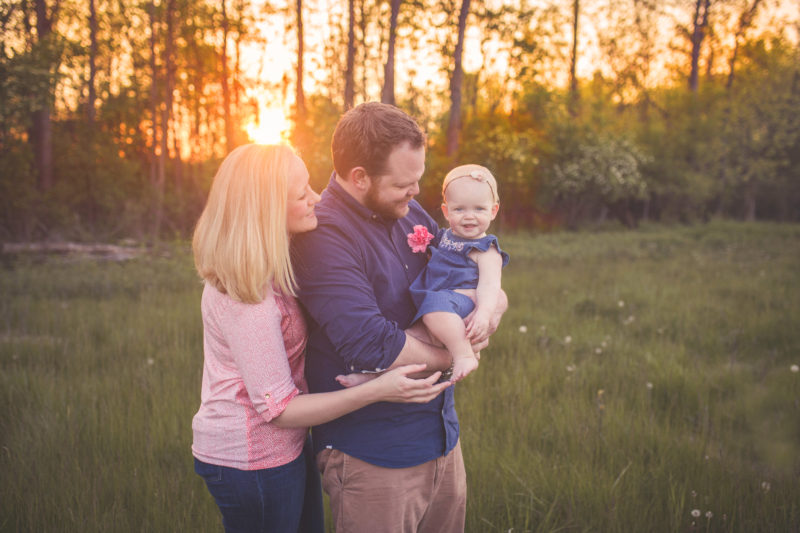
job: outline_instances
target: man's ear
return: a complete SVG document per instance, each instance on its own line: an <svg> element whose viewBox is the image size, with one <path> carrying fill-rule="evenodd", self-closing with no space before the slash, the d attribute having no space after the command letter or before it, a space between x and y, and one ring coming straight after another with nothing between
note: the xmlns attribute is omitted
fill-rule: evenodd
<svg viewBox="0 0 800 533"><path fill-rule="evenodd" d="M498 212L499 208L499 203L495 203L492 208L491 215L491 220L494 220Z"/></svg>
<svg viewBox="0 0 800 533"><path fill-rule="evenodd" d="M359 191L364 192L369 189L371 181L364 168L359 166L360 167L354 167L349 171L348 175L348 179Z"/></svg>

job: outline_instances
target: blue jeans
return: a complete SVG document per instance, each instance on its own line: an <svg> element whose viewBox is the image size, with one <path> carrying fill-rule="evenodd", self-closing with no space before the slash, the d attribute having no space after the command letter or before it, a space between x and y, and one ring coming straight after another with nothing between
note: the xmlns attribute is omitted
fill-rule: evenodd
<svg viewBox="0 0 800 533"><path fill-rule="evenodd" d="M324 531L321 485L312 450L308 441L302 454L292 462L278 467L251 471L247 471L205 463L195 458L195 470L205 481L221 512L226 533L291 533L320 533Z"/></svg>

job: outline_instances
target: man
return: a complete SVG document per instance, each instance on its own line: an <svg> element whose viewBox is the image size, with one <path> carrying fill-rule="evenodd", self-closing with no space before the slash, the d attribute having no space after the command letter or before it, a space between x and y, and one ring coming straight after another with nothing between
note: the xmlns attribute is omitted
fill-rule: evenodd
<svg viewBox="0 0 800 533"><path fill-rule="evenodd" d="M435 236L439 227L414 199L425 167L425 136L413 119L392 105L367 102L347 112L340 120L333 135L332 150L335 171L315 210L320 224L315 231L294 236L293 257L301 302L310 316L306 377L312 393L340 389L335 376L355 372L375 372L414 362L425 362L429 371L444 371L453 363L447 351L420 340L424 335L406 333L416 312L408 288L426 264L426 254L413 252L406 239L416 225L423 225ZM459 430L451 387L429 404L377 403L312 430L324 488L329 495L337 532L463 532L466 503L466 476L458 438ZM488 344L483 339L474 346L476 351Z"/></svg>

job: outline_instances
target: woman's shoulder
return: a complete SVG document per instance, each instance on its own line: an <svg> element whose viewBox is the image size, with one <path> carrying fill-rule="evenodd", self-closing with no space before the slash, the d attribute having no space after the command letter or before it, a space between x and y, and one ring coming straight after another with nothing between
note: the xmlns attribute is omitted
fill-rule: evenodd
<svg viewBox="0 0 800 533"><path fill-rule="evenodd" d="M264 298L259 303L246 303L235 299L226 293L216 288L210 283L206 282L203 293L201 306L204 314L235 319L242 319L250 315L262 315L265 313L270 313L280 317L281 312L277 303L274 290L270 287L266 289Z"/></svg>

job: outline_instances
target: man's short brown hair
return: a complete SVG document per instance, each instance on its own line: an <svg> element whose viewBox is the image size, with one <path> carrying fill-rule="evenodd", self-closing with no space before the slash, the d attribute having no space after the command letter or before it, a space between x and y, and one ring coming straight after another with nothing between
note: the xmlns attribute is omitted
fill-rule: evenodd
<svg viewBox="0 0 800 533"><path fill-rule="evenodd" d="M356 167L363 167L368 175L373 178L383 175L389 155L396 148L406 143L414 150L425 146L426 136L414 119L395 106L378 102L367 102L359 105L348 111L340 118L333 135L331 146L334 168L338 176L346 177L350 170Z"/></svg>

